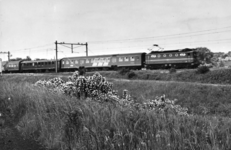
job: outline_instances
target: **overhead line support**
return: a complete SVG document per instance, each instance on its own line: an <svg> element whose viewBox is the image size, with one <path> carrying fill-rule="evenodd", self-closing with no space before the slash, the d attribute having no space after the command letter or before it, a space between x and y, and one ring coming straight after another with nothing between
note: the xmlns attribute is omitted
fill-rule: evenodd
<svg viewBox="0 0 231 150"><path fill-rule="evenodd" d="M71 43L59 42L55 41L55 45L56 57L56 69L55 69L57 74L58 70L58 44L63 45L71 45L71 51L73 54L73 48L74 50L73 45L81 45L86 46L86 55L88 58L88 43L87 42L85 43Z"/></svg>

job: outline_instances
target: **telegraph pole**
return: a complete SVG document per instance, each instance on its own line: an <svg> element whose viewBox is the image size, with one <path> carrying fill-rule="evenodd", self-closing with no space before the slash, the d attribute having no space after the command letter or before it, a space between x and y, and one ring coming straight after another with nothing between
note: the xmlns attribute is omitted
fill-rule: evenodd
<svg viewBox="0 0 231 150"><path fill-rule="evenodd" d="M86 55L88 58L88 43L86 42L85 46L86 44Z"/></svg>
<svg viewBox="0 0 231 150"><path fill-rule="evenodd" d="M56 63L55 70L57 74L58 72L58 44L57 46L58 42L56 41L55 40L55 44L56 58Z"/></svg>

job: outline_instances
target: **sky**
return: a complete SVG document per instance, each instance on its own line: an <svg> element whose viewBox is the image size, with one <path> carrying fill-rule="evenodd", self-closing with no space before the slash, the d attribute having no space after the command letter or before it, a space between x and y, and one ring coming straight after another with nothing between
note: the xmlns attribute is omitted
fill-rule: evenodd
<svg viewBox="0 0 231 150"><path fill-rule="evenodd" d="M13 58L26 58L27 55L33 59L38 58L55 59L55 41L70 43L88 43L88 56L95 55L113 54L124 53L149 52L148 49L157 50L161 49L166 50L172 50L186 48L207 47L213 52L226 52L231 51L231 1L229 0L19 0L0 0L0 52L10 52ZM58 44L58 58L81 56L86 56L86 50L85 46L74 46L74 53L72 53L70 48ZM7 54L0 54L0 58L7 60ZM160 47L152 47L155 43Z"/></svg>

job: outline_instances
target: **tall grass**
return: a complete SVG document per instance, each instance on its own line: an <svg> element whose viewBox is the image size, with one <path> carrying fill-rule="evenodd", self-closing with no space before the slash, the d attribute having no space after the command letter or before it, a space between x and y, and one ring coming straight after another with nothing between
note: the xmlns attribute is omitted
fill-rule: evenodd
<svg viewBox="0 0 231 150"><path fill-rule="evenodd" d="M36 87L29 83L25 82L0 81L0 102L5 104L6 107L12 110L11 118L8 118L8 122L13 122L13 124L26 138L34 138L42 143L49 148L55 148L63 150L70 149L93 149L110 149L115 150L128 149L140 149L144 150L149 149L165 150L167 149L171 150L199 149L207 150L216 149L231 149L231 118L202 115L180 116L167 111L163 112L146 110L138 111L133 108L124 107L120 107L110 103L100 103L92 101L88 99L84 100L69 97L58 93L54 93L45 89ZM181 94L177 95L175 90L175 96L186 96L181 101L187 100L187 96L190 92L193 86L186 85L183 87L177 87L177 84L174 85L158 84L153 87L144 83L122 83L118 82L115 86L117 88L126 88L130 89L136 97L145 99L152 95L164 93L169 97L174 96L174 91L170 94L172 89L176 88L179 92L189 86L188 90L183 91ZM201 93L213 88L206 89L204 87L197 91L204 90ZM135 84L144 88L135 89ZM145 93L145 89L149 89L149 91ZM6 111L2 107L0 111ZM139 89L140 96L137 94Z"/></svg>

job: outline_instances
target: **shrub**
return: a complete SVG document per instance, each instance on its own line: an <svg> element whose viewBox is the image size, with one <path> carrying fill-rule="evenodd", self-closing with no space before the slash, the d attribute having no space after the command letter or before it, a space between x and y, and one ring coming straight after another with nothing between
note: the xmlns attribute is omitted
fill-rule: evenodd
<svg viewBox="0 0 231 150"><path fill-rule="evenodd" d="M131 71L127 73L127 75L128 79L129 79L133 78L137 76L135 72L133 71Z"/></svg>
<svg viewBox="0 0 231 150"><path fill-rule="evenodd" d="M85 75L86 71L85 68L81 68L83 67L79 68L79 75Z"/></svg>
<svg viewBox="0 0 231 150"><path fill-rule="evenodd" d="M174 68L170 68L169 71L169 73L176 73L176 69Z"/></svg>
<svg viewBox="0 0 231 150"><path fill-rule="evenodd" d="M128 73L129 71L130 73L130 69L126 68L121 68L123 69L119 70L119 74L124 75Z"/></svg>
<svg viewBox="0 0 231 150"><path fill-rule="evenodd" d="M204 74L210 71L209 67L205 66L202 66L198 67L196 72L200 74Z"/></svg>

